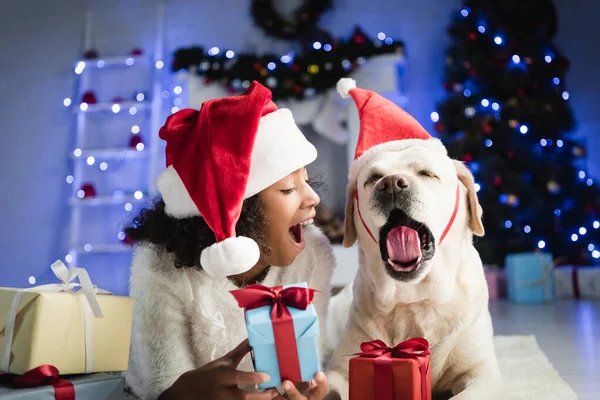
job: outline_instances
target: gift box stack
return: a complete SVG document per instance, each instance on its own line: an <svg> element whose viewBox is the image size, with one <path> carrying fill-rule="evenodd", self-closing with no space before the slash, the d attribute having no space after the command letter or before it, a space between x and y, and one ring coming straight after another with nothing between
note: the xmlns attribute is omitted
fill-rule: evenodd
<svg viewBox="0 0 600 400"><path fill-rule="evenodd" d="M78 398L95 399L119 399L123 397L123 385L120 372L127 370L133 309L133 300L127 297L115 296L94 286L84 268L68 268L58 260L52 266L52 270L62 283L38 286L25 289L0 288L0 346L0 396L9 399L57 399L66 400ZM79 283L71 282L78 277Z"/></svg>
<svg viewBox="0 0 600 400"><path fill-rule="evenodd" d="M554 265L552 254L541 252L530 252L507 255L505 259L505 271L508 297L512 302L520 304L546 303L554 301L554 277L553 273Z"/></svg>

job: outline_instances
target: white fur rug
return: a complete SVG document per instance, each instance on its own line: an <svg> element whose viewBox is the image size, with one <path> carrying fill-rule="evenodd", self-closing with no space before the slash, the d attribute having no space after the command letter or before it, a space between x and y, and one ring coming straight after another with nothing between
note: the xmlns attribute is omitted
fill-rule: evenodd
<svg viewBox="0 0 600 400"><path fill-rule="evenodd" d="M577 395L559 375L537 344L535 336L495 336L495 347L501 370L507 389L507 399L514 400L566 400L577 399Z"/></svg>

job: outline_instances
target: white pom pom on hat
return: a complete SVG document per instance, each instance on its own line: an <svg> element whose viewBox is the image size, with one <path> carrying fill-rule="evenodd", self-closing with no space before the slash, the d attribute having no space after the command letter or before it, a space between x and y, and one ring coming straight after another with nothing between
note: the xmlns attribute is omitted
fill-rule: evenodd
<svg viewBox="0 0 600 400"><path fill-rule="evenodd" d="M258 244L253 240L247 237L241 236L228 238L204 249L201 253L200 263L204 270L211 276L227 276L239 274L245 272L254 266L259 261L260 255L260 250Z"/></svg>
<svg viewBox="0 0 600 400"><path fill-rule="evenodd" d="M336 85L336 89L342 98L349 98L350 96L350 90L355 89L357 88L356 83L354 79L350 78L341 78L337 83Z"/></svg>

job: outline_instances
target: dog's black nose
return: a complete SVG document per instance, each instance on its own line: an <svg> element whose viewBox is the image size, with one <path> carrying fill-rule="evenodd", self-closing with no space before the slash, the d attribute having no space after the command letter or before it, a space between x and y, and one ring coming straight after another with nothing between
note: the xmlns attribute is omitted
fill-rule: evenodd
<svg viewBox="0 0 600 400"><path fill-rule="evenodd" d="M376 187L377 190L385 192L392 194L396 194L405 189L409 186L409 182L407 178L402 175L389 175L380 180L377 184Z"/></svg>

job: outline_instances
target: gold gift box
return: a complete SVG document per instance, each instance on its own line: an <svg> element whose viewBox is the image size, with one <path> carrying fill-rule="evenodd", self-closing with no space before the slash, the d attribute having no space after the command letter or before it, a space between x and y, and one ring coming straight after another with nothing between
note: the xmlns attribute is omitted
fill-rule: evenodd
<svg viewBox="0 0 600 400"><path fill-rule="evenodd" d="M41 365L48 364L55 366L61 374L70 374L85 373L86 357L85 328L83 302L87 301L83 294L71 292L42 292L26 291L22 296L16 315L9 368L10 373L21 374ZM91 330L91 372L123 371L127 370L131 335L133 304L133 298L112 295L98 294L97 299L103 313L103 318L96 318L90 312ZM11 288L0 288L0 360L2 359L5 340L5 321L14 296L19 289Z"/></svg>

